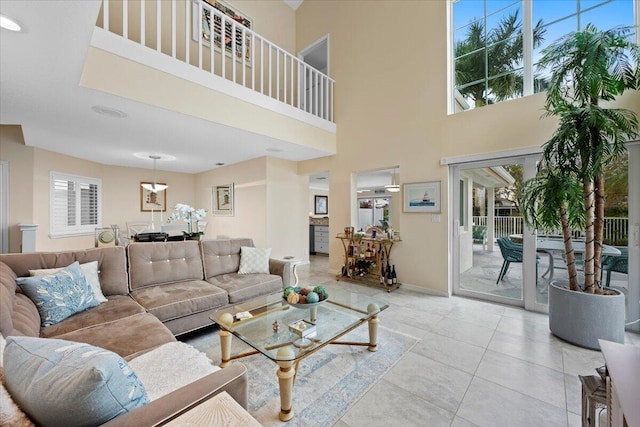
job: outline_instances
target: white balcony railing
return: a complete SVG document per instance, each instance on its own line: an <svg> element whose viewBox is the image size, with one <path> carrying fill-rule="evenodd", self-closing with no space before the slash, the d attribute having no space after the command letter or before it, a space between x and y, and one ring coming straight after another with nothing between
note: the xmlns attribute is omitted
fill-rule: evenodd
<svg viewBox="0 0 640 427"><path fill-rule="evenodd" d="M628 218L624 217L604 217L604 243L625 246L628 239ZM494 230L495 238L506 237L513 234L523 234L523 218L520 216L507 217L499 216L494 216ZM487 226L487 216L473 216L473 225ZM582 237L582 232L576 231L573 236L577 238ZM555 235L562 236L559 230Z"/></svg>
<svg viewBox="0 0 640 427"><path fill-rule="evenodd" d="M103 0L103 7L96 26L105 30L194 66L216 77L224 79L333 123L334 119L334 80L299 59L202 0Z"/></svg>

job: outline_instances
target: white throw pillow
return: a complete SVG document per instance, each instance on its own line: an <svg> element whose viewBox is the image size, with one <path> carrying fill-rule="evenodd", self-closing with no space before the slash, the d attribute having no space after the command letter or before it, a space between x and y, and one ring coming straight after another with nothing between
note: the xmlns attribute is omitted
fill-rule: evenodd
<svg viewBox="0 0 640 427"><path fill-rule="evenodd" d="M88 263L80 264L80 268L92 290L95 299L100 303L108 301L106 297L102 294L98 271L98 261L94 261ZM43 269L29 270L30 276L41 276L54 274L62 270L64 268L52 268L48 269Z"/></svg>
<svg viewBox="0 0 640 427"><path fill-rule="evenodd" d="M251 247L242 246L241 248L240 265L238 274L251 274L258 273L269 274L269 259L271 251L271 248L264 249Z"/></svg>

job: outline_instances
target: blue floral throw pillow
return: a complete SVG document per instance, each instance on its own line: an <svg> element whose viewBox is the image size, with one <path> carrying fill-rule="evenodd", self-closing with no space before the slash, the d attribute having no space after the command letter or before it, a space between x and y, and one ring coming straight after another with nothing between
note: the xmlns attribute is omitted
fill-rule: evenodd
<svg viewBox="0 0 640 427"><path fill-rule="evenodd" d="M39 426L97 426L148 403L147 393L142 383L124 359L111 351L87 344L63 340L16 336L7 337L4 355L4 371L6 387L16 402Z"/></svg>
<svg viewBox="0 0 640 427"><path fill-rule="evenodd" d="M83 311L88 308L99 305L90 286L81 270L78 261L52 275L16 278L16 282L22 290L35 304L41 317L41 326L45 327L58 323L76 313Z"/></svg>

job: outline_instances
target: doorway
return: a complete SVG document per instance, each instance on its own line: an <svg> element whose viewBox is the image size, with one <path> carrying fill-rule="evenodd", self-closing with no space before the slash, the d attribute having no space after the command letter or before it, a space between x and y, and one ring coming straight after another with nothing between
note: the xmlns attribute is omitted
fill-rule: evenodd
<svg viewBox="0 0 640 427"><path fill-rule="evenodd" d="M526 226L519 212L519 193L525 180L534 176L538 155L532 155L505 159L481 161L452 165L450 171L452 186L451 199L452 213L451 217L453 257L452 262L452 281L454 294L506 304L520 306L537 311L547 311L547 290L548 280L542 276L548 260L537 255L535 235Z"/></svg>
<svg viewBox="0 0 640 427"><path fill-rule="evenodd" d="M309 113L317 115L321 115L326 111L324 103L328 100L324 97L313 96L319 88L320 81L316 73L309 69L305 69L301 76L299 76L300 93L304 94L300 98L301 105L300 108ZM298 58L316 70L326 75L329 75L329 35L327 34L304 49L299 52ZM318 102L313 102L314 99L322 99L322 105L318 105Z"/></svg>

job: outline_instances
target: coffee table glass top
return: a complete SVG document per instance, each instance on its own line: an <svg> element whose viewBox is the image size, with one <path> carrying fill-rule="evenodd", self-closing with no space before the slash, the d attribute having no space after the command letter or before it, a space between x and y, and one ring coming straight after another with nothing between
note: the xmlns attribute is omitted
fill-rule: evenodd
<svg viewBox="0 0 640 427"><path fill-rule="evenodd" d="M290 345L294 352L294 361L334 340L361 325L387 308L388 304L365 295L352 292L339 288L327 287L328 299L316 305L315 321L311 321L313 313L311 308L297 308L289 305L282 297L282 293L259 297L243 303L217 311L209 317L224 330L229 332L272 360L278 361L278 349ZM293 325L308 332L306 328L315 328L308 337L303 337L291 331L288 325ZM247 311L251 312L253 317L243 320L237 320L236 315ZM233 323L229 325L229 315L233 316Z"/></svg>

